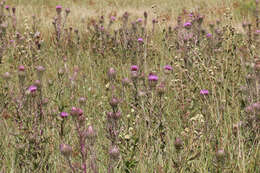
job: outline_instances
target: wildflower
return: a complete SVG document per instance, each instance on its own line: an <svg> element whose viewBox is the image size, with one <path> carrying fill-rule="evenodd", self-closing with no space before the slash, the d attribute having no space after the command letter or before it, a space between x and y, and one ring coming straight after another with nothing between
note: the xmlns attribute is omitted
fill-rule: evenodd
<svg viewBox="0 0 260 173"><path fill-rule="evenodd" d="M116 19L116 17L115 16L111 16L110 19L110 21L115 21Z"/></svg>
<svg viewBox="0 0 260 173"><path fill-rule="evenodd" d="M5 8L8 12L10 9L11 8L7 5L6 4Z"/></svg>
<svg viewBox="0 0 260 173"><path fill-rule="evenodd" d="M32 85L27 89L26 94L26 95L30 95L35 96L37 90L37 86L33 85Z"/></svg>
<svg viewBox="0 0 260 173"><path fill-rule="evenodd" d="M174 144L175 148L178 150L182 149L183 145L183 141L179 138L176 138Z"/></svg>
<svg viewBox="0 0 260 173"><path fill-rule="evenodd" d="M84 113L83 112L80 108L72 107L71 110L70 114L73 116L80 116Z"/></svg>
<svg viewBox="0 0 260 173"><path fill-rule="evenodd" d="M113 114L113 119L118 120L121 116L121 112L119 111L114 113Z"/></svg>
<svg viewBox="0 0 260 173"><path fill-rule="evenodd" d="M152 19L152 23L154 24L158 22L156 19Z"/></svg>
<svg viewBox="0 0 260 173"><path fill-rule="evenodd" d="M172 66L168 65L166 65L165 64L164 69L169 71L173 70Z"/></svg>
<svg viewBox="0 0 260 173"><path fill-rule="evenodd" d="M113 109L117 107L119 103L119 99L114 96L110 99L109 103L110 105Z"/></svg>
<svg viewBox="0 0 260 173"><path fill-rule="evenodd" d="M9 72L5 72L3 75L3 77L6 81L7 80L11 79L11 76Z"/></svg>
<svg viewBox="0 0 260 173"><path fill-rule="evenodd" d="M208 39L212 37L212 34L211 33L207 33L206 36Z"/></svg>
<svg viewBox="0 0 260 173"><path fill-rule="evenodd" d="M255 62L255 66L254 67L256 71L260 71L260 60L258 60Z"/></svg>
<svg viewBox="0 0 260 173"><path fill-rule="evenodd" d="M94 139L96 136L96 134L92 125L89 125L86 131L86 137L89 139Z"/></svg>
<svg viewBox="0 0 260 173"><path fill-rule="evenodd" d="M62 10L62 6L61 5L57 5L56 8L57 15L58 14L60 14Z"/></svg>
<svg viewBox="0 0 260 173"><path fill-rule="evenodd" d="M132 65L131 67L131 71L138 71L138 69L139 69L137 65Z"/></svg>
<svg viewBox="0 0 260 173"><path fill-rule="evenodd" d="M147 18L148 16L148 14L145 10L144 14L144 18Z"/></svg>
<svg viewBox="0 0 260 173"><path fill-rule="evenodd" d="M62 118L68 117L69 114L66 112L61 112L60 115Z"/></svg>
<svg viewBox="0 0 260 173"><path fill-rule="evenodd" d="M190 23L192 22L188 22L184 23L183 27L187 29L190 29L192 24Z"/></svg>
<svg viewBox="0 0 260 173"><path fill-rule="evenodd" d="M42 66L38 66L36 67L38 78L41 79L44 71L45 71L45 68Z"/></svg>
<svg viewBox="0 0 260 173"><path fill-rule="evenodd" d="M165 64L164 69L165 74L166 74L170 73L173 69L171 65L166 65Z"/></svg>
<svg viewBox="0 0 260 173"><path fill-rule="evenodd" d="M157 92L159 96L162 96L165 92L166 89L165 84L166 83L162 82L157 86L156 90L157 88Z"/></svg>
<svg viewBox="0 0 260 173"><path fill-rule="evenodd" d="M200 94L203 95L208 95L209 93L209 91L204 89L202 90L200 90Z"/></svg>
<svg viewBox="0 0 260 173"><path fill-rule="evenodd" d="M138 18L137 21L138 23L142 23L142 18Z"/></svg>
<svg viewBox="0 0 260 173"><path fill-rule="evenodd" d="M68 9L67 7L65 10L67 17L69 15L70 11L69 7Z"/></svg>
<svg viewBox="0 0 260 173"><path fill-rule="evenodd" d="M84 97L80 97L79 100L80 105L84 105L86 102L86 98Z"/></svg>
<svg viewBox="0 0 260 173"><path fill-rule="evenodd" d="M129 79L126 77L127 78L123 78L122 81L122 85L124 86L128 86L130 83Z"/></svg>
<svg viewBox="0 0 260 173"><path fill-rule="evenodd" d="M143 38L138 38L138 42L141 44L145 42L144 41Z"/></svg>
<svg viewBox="0 0 260 173"><path fill-rule="evenodd" d="M225 152L224 149L219 149L218 151L217 149L216 156L217 160L219 161L223 160L225 156Z"/></svg>
<svg viewBox="0 0 260 173"><path fill-rule="evenodd" d="M115 79L116 75L116 73L115 69L111 67L108 72L108 78L111 80Z"/></svg>
<svg viewBox="0 0 260 173"><path fill-rule="evenodd" d="M117 160L118 159L120 154L119 149L115 144L114 146L112 146L109 150L109 154L110 156L113 160Z"/></svg>
<svg viewBox="0 0 260 173"><path fill-rule="evenodd" d="M157 82L158 80L158 76L153 74L151 75L149 75L148 80L152 82Z"/></svg>
<svg viewBox="0 0 260 173"><path fill-rule="evenodd" d="M22 65L21 64L18 68L19 71L25 71L25 67Z"/></svg>
<svg viewBox="0 0 260 173"><path fill-rule="evenodd" d="M71 146L70 146L66 144L60 144L60 151L65 157L69 157L71 154L72 150Z"/></svg>
<svg viewBox="0 0 260 173"><path fill-rule="evenodd" d="M158 81L158 76L154 74L150 74L148 78L149 83L150 87L155 87Z"/></svg>

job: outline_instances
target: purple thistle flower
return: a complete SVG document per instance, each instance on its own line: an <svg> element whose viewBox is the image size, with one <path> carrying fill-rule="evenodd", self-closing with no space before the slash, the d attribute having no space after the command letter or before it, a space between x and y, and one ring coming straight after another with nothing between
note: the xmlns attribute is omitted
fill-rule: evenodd
<svg viewBox="0 0 260 173"><path fill-rule="evenodd" d="M143 38L138 38L138 42L141 43L145 42L144 41Z"/></svg>
<svg viewBox="0 0 260 173"><path fill-rule="evenodd" d="M183 26L188 29L190 28L192 24L190 23L192 22L186 22L186 24L185 22Z"/></svg>
<svg viewBox="0 0 260 173"><path fill-rule="evenodd" d="M26 68L22 65L21 64L18 68L19 71L24 71L25 69Z"/></svg>
<svg viewBox="0 0 260 173"><path fill-rule="evenodd" d="M7 5L6 4L5 9L9 11L10 7Z"/></svg>
<svg viewBox="0 0 260 173"><path fill-rule="evenodd" d="M200 94L203 95L208 95L209 93L209 91L204 89L202 90L200 90Z"/></svg>
<svg viewBox="0 0 260 173"><path fill-rule="evenodd" d="M138 18L137 21L139 23L141 23L142 22L142 18Z"/></svg>
<svg viewBox="0 0 260 173"><path fill-rule="evenodd" d="M136 65L132 65L131 67L131 71L138 71L139 67Z"/></svg>
<svg viewBox="0 0 260 173"><path fill-rule="evenodd" d="M150 75L149 75L148 79L149 81L153 81L157 82L158 80L158 76L153 74L152 74Z"/></svg>
<svg viewBox="0 0 260 173"><path fill-rule="evenodd" d="M206 36L207 38L211 38L212 36L212 34L211 33L207 33Z"/></svg>
<svg viewBox="0 0 260 173"><path fill-rule="evenodd" d="M111 21L115 21L116 19L116 17L115 16L111 16L110 19Z"/></svg>
<svg viewBox="0 0 260 173"><path fill-rule="evenodd" d="M59 15L60 14L62 10L62 6L61 5L57 5L56 7L56 11Z"/></svg>
<svg viewBox="0 0 260 173"><path fill-rule="evenodd" d="M37 86L33 85L31 85L28 89L28 90L30 93L34 93L37 89Z"/></svg>
<svg viewBox="0 0 260 173"><path fill-rule="evenodd" d="M60 115L62 118L67 117L68 117L69 114L66 112L61 112Z"/></svg>
<svg viewBox="0 0 260 173"><path fill-rule="evenodd" d="M171 65L166 65L165 64L164 69L168 71L172 71L173 69Z"/></svg>

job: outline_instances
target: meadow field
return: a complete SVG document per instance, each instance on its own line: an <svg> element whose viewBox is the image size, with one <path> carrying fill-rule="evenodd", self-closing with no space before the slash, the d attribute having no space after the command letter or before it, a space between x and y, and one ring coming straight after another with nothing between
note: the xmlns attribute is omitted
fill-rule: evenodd
<svg viewBox="0 0 260 173"><path fill-rule="evenodd" d="M260 173L260 20L259 16L260 0L98 0L1 0L0 7L0 173L90 173L216 173Z"/></svg>

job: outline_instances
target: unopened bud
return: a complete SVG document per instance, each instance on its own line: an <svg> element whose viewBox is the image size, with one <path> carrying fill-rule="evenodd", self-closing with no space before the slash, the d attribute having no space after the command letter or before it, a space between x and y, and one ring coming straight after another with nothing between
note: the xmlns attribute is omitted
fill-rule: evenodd
<svg viewBox="0 0 260 173"><path fill-rule="evenodd" d="M178 150L182 149L183 147L183 143L181 139L180 138L176 138L175 142L174 143L175 148Z"/></svg>
<svg viewBox="0 0 260 173"><path fill-rule="evenodd" d="M219 161L223 160L225 156L225 152L224 149L219 149L218 151L217 149L216 156L217 160Z"/></svg>
<svg viewBox="0 0 260 173"><path fill-rule="evenodd" d="M116 145L115 145L111 147L109 151L110 158L114 160L117 160L118 159L120 154L119 149Z"/></svg>
<svg viewBox="0 0 260 173"><path fill-rule="evenodd" d="M69 157L71 155L72 151L72 150L71 146L70 146L66 144L60 144L60 149L61 155L62 153L65 157Z"/></svg>

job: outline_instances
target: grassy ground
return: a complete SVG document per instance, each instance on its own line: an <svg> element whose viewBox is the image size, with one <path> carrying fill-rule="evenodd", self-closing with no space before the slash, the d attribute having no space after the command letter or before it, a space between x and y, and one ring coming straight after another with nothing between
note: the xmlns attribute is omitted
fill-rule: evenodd
<svg viewBox="0 0 260 173"><path fill-rule="evenodd" d="M9 0L2 8L0 20L0 61L0 140L0 172L109 172L159 172L260 172L259 133L260 106L259 93L260 78L259 47L260 43L259 28L256 19L258 15L256 2L247 0L185 0L179 1L127 0L81 0L68 1L38 0ZM62 13L58 13L57 5L62 5ZM70 13L66 16L65 8L70 8ZM16 12L12 14L12 7L16 7ZM144 14L145 10L149 14L147 19ZM5 8L10 5L10 13ZM115 21L111 21L111 16L115 16Z"/></svg>

